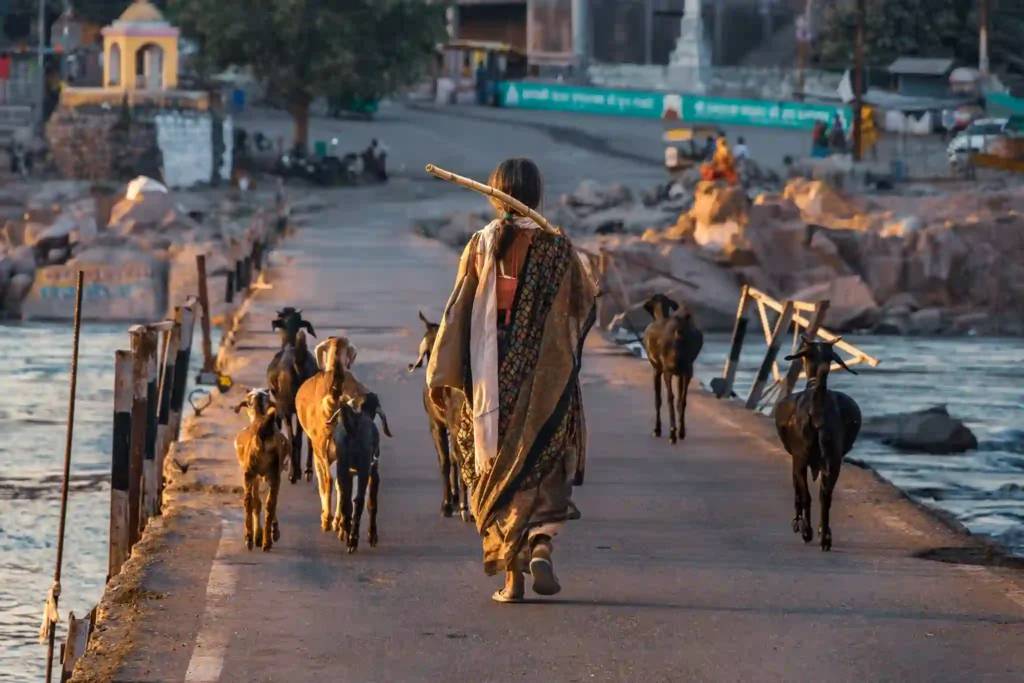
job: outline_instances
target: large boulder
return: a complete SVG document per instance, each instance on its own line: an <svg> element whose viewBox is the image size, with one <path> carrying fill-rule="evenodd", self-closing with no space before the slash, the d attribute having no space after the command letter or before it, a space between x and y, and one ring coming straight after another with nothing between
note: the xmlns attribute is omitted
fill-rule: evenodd
<svg viewBox="0 0 1024 683"><path fill-rule="evenodd" d="M14 275L6 284L3 288L3 299L2 308L6 316L16 317L21 314L23 301L33 284L32 278L28 275L20 273Z"/></svg>
<svg viewBox="0 0 1024 683"><path fill-rule="evenodd" d="M603 186L592 180L584 180L574 192L562 195L561 204L571 209L579 215L583 216L610 208L632 203L633 199L632 193L627 187L618 184Z"/></svg>
<svg viewBox="0 0 1024 683"><path fill-rule="evenodd" d="M893 237L886 238L872 232L865 234L860 242L860 251L855 264L874 294L876 300L885 301L904 288L904 275L905 267L904 244L901 239Z"/></svg>
<svg viewBox="0 0 1024 683"><path fill-rule="evenodd" d="M825 321L825 326L832 330L843 331L868 328L874 326L879 320L880 310L873 297L870 289L858 275L841 276L829 282L817 284L794 292L789 299L814 303L821 300L829 300L830 304Z"/></svg>
<svg viewBox="0 0 1024 683"><path fill-rule="evenodd" d="M742 188L702 180L695 189L694 204L690 214L699 226L730 222L742 225L747 223L749 207L749 201Z"/></svg>
<svg viewBox="0 0 1024 683"><path fill-rule="evenodd" d="M612 208L591 214L578 220L575 225L575 231L590 234L641 234L649 228L659 229L670 226L676 221L676 217L657 208L646 207L642 205L628 205Z"/></svg>
<svg viewBox="0 0 1024 683"><path fill-rule="evenodd" d="M850 229L864 231L874 226L879 221L869 214L868 207L841 193L830 184L823 181L797 178L789 181L783 192L783 198L790 200L799 208L805 221L819 224L835 229Z"/></svg>
<svg viewBox="0 0 1024 683"><path fill-rule="evenodd" d="M949 415L946 405L938 405L922 410L909 413L881 416L865 419L860 432L862 436L878 439L883 443L896 448L933 454L956 454L976 449L978 445L977 438L963 421Z"/></svg>

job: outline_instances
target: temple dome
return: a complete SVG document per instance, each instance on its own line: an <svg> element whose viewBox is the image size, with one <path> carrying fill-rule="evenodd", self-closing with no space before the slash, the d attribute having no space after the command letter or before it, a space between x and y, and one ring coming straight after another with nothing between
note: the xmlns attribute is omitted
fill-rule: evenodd
<svg viewBox="0 0 1024 683"><path fill-rule="evenodd" d="M159 10L147 0L136 0L125 10L118 20L119 22L132 23L141 23L139 22L153 23L157 22L166 23L166 19Z"/></svg>

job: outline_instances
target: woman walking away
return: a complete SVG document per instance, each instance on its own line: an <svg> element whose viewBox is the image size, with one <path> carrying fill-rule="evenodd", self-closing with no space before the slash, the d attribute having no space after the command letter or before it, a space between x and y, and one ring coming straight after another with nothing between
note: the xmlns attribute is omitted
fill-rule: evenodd
<svg viewBox="0 0 1024 683"><path fill-rule="evenodd" d="M462 392L467 399L456 430L463 475L472 493L471 508L483 541L483 564L488 576L505 571L505 587L492 595L497 602L520 602L524 597L524 572L530 572L537 595L555 595L561 589L552 564L552 541L565 522L581 516L571 499L573 483L581 484L585 461L586 429L578 376L584 341L595 319L595 288L588 269L564 234L545 231L529 218L515 215L497 199L492 200L499 217L472 237L462 256L454 289L448 302L429 363L427 377L431 400L442 409L446 390ZM514 158L503 161L490 176L489 184L532 209L539 206L543 193L541 174L531 159Z"/></svg>

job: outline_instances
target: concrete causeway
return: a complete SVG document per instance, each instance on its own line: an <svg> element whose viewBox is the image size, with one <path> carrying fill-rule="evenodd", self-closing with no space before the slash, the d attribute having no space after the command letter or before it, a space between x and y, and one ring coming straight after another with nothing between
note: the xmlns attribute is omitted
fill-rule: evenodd
<svg viewBox="0 0 1024 683"><path fill-rule="evenodd" d="M564 588L556 598L499 606L489 599L500 581L482 573L480 541L472 526L440 516L441 481L421 402L422 372L407 373L422 334L417 309L436 321L453 284L458 254L409 230L413 218L452 209L482 207L480 198L439 182L398 180L385 187L320 193L325 209L300 215L298 232L272 255L268 278L274 288L255 294L228 369L238 386L187 426L173 457L189 469L174 478L164 518L153 525L126 571L113 581L103 604L107 614L73 680L160 683L487 681L712 681L943 682L1021 681L1024 663L1024 574L986 565L986 547L926 513L868 471L846 465L833 506L834 552L825 553L791 533L792 497L789 462L769 422L693 387L685 441L675 447L651 436L653 403L649 366L592 333L582 374L590 440L586 483L574 495L584 518L567 526L553 556ZM380 545L348 556L335 535L320 532L316 483L283 484L279 513L282 538L269 553L245 550L242 532L239 471L231 441L245 419L229 410L247 387L266 386L265 367L279 344L269 325L276 308L301 307L320 338L343 333L360 349L353 372L380 395L395 437L381 440ZM444 134L427 131L441 166L446 152L474 159L452 171L479 174L497 145L493 139L450 151ZM501 124L466 123L484 129L500 139ZM419 134L394 124L392 138Z"/></svg>

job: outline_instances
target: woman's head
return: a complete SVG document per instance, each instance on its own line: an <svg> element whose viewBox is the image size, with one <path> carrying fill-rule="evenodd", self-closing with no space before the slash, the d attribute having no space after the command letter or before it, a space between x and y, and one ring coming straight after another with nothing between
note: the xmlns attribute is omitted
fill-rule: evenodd
<svg viewBox="0 0 1024 683"><path fill-rule="evenodd" d="M518 200L531 209L537 209L540 205L543 194L543 180L536 164L530 159L523 157L514 157L502 161L491 174L488 184L492 187ZM511 211L511 207L506 207L501 201L492 198L491 203L500 215Z"/></svg>

